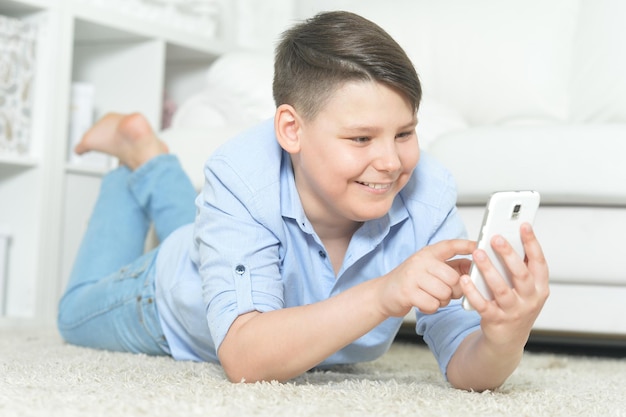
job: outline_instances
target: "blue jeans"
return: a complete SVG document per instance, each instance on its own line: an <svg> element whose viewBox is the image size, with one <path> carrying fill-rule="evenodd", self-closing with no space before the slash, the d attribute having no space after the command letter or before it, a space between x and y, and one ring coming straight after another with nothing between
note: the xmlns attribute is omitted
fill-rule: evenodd
<svg viewBox="0 0 626 417"><path fill-rule="evenodd" d="M163 355L168 351L155 303L155 262L158 248L144 254L145 241L149 228L152 223L160 242L179 226L193 222L195 215L194 199L197 193L174 155L160 155L134 171L122 166L107 174L102 180L101 189L75 261L66 290L59 304L58 327L61 334L68 343L107 350Z"/></svg>

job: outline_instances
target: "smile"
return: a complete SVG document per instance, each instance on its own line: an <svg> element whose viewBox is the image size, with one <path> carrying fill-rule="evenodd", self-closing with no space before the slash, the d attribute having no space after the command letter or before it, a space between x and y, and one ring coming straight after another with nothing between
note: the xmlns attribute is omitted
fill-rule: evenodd
<svg viewBox="0 0 626 417"><path fill-rule="evenodd" d="M360 184L369 187L369 188L378 190L389 189L391 186L391 184L372 183L362 182L356 182Z"/></svg>

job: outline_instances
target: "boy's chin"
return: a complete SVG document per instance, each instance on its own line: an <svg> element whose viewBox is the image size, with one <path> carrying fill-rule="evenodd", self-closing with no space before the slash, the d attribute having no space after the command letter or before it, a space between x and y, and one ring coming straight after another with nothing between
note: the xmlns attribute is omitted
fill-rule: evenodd
<svg viewBox="0 0 626 417"><path fill-rule="evenodd" d="M391 203L387 205L382 205L375 207L371 207L366 210L360 210L357 212L354 220L360 222L364 222L372 220L378 219L386 215L389 211L391 207Z"/></svg>

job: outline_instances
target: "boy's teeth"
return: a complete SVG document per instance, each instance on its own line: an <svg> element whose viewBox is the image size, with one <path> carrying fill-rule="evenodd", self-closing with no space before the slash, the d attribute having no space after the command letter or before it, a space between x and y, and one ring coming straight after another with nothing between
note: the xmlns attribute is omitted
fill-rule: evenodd
<svg viewBox="0 0 626 417"><path fill-rule="evenodd" d="M369 188L378 189L382 189L387 187L387 186L383 184L367 183L361 183L364 185L368 186Z"/></svg>

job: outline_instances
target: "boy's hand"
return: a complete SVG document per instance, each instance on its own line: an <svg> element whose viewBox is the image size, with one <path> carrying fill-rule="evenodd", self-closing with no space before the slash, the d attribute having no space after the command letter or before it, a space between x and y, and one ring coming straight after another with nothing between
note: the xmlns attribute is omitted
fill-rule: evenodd
<svg viewBox="0 0 626 417"><path fill-rule="evenodd" d="M531 329L549 294L549 270L542 249L530 225L523 224L520 231L527 259L521 259L505 239L499 236L494 237L491 243L496 253L503 259L506 266L511 273L512 288L508 286L482 250L476 250L473 255L475 263L482 273L487 284L494 295L494 300L488 301L482 297L467 275L463 276L461 283L464 294L481 317L481 327L485 341L495 347L518 349L524 346L530 333Z"/></svg>
<svg viewBox="0 0 626 417"><path fill-rule="evenodd" d="M458 298L463 294L459 281L461 276L467 274L471 263L470 259L462 259L448 260L458 255L469 255L476 249L476 242L465 240L447 240L425 247L411 256L396 268L382 278L384 283L380 299L383 313L388 316L400 317L406 315L412 307L416 307L423 313L433 313L439 308L448 304L451 299Z"/></svg>

